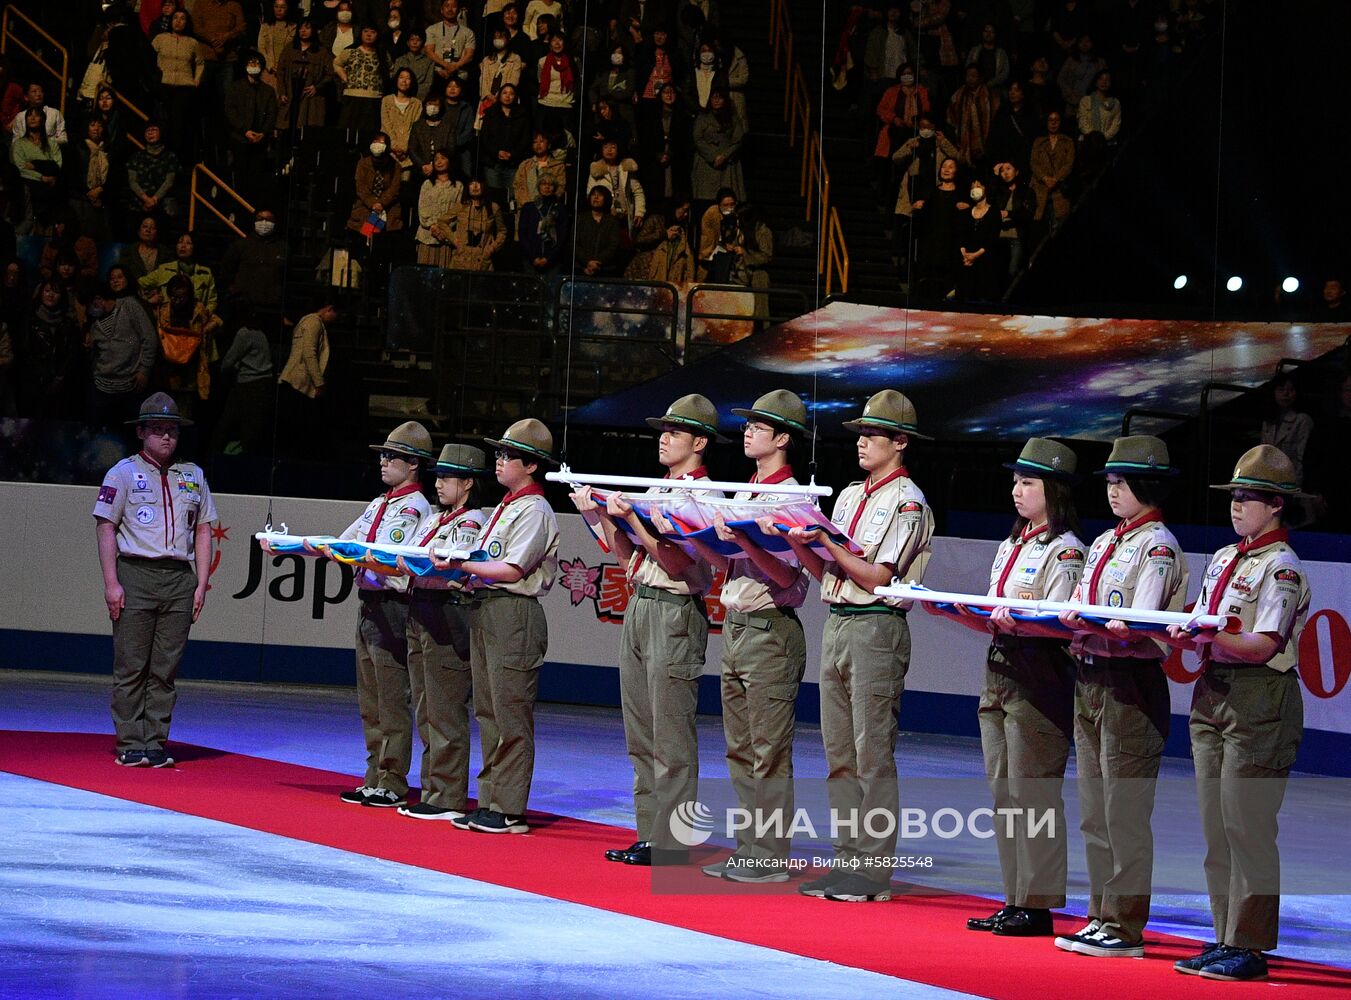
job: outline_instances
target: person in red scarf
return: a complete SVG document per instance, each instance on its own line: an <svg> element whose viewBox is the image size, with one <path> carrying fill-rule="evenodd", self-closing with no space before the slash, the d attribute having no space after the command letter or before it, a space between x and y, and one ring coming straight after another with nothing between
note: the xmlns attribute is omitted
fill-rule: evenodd
<svg viewBox="0 0 1351 1000"><path fill-rule="evenodd" d="M1161 661L1167 646L1115 620L1101 626L1068 611L1059 619L1076 633L1071 649L1078 662L1074 725L1081 818L1090 884L1087 924L1076 933L1055 938L1058 949L1096 957L1144 957L1142 932L1149 917L1153 858L1151 820L1157 778L1169 728L1171 695ZM1096 539L1088 551L1085 574L1071 599L1078 604L1181 612L1186 595L1187 569L1181 546L1163 522L1162 504L1174 475L1166 444L1156 436L1138 435L1116 439L1104 469L1108 505L1119 522Z"/></svg>
<svg viewBox="0 0 1351 1000"><path fill-rule="evenodd" d="M905 62L898 68L895 84L884 92L876 108L876 113L880 126L874 150L874 157L887 158L907 139L918 124L918 116L931 110L930 96L927 88L918 83L914 66Z"/></svg>
<svg viewBox="0 0 1351 1000"><path fill-rule="evenodd" d="M1190 736L1206 848L1205 867L1216 939L1196 956L1178 961L1174 970L1215 980L1248 981L1267 977L1265 952L1279 943L1280 862L1277 844L1277 816L1303 733L1303 706L1298 674L1299 642L1311 599L1307 579L1282 522L1286 502L1302 496L1292 461L1273 445L1258 445L1240 457L1229 483L1212 487L1230 492L1230 521L1240 541L1217 552L1209 564L1196 605L1199 611L1238 618L1238 630L1191 634L1176 625L1167 630L1172 645L1200 652L1201 672L1194 687L1190 717Z"/></svg>
<svg viewBox="0 0 1351 1000"><path fill-rule="evenodd" d="M948 121L956 131L959 149L965 161L977 165L984 156L997 103L992 97L983 80L979 65L966 66L964 85L954 93L949 104L947 115Z"/></svg>
<svg viewBox="0 0 1351 1000"><path fill-rule="evenodd" d="M562 33L554 33L549 40L547 53L538 61L538 105L541 115L540 126L553 134L562 134L569 127L572 111L575 105L575 95L578 80L574 61L566 50L566 41Z"/></svg>

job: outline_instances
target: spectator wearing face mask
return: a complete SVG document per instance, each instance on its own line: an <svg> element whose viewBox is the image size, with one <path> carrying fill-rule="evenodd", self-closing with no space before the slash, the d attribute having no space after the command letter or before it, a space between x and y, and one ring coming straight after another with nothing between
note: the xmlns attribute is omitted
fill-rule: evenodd
<svg viewBox="0 0 1351 1000"><path fill-rule="evenodd" d="M968 207L959 210L956 223L955 241L958 253L956 264L956 291L958 300L966 303L995 301L1002 290L1001 276L995 251L999 238L1001 223L999 210L993 207L987 196L985 184L980 180L973 180L968 190Z"/></svg>
<svg viewBox="0 0 1351 1000"><path fill-rule="evenodd" d="M413 124L409 138L408 155L411 162L413 180L428 179L434 175L432 160L435 153L442 152L448 157L453 168L457 162L456 139L452 125L443 112L444 100L440 94L434 94L424 103L422 117Z"/></svg>
<svg viewBox="0 0 1351 1000"><path fill-rule="evenodd" d="M371 220L379 220L376 235L398 231L403 226L402 207L399 202L400 168L391 151L389 136L385 133L377 131L372 137L368 147L368 155L362 156L357 164L355 176L356 197L346 227L359 235Z"/></svg>
<svg viewBox="0 0 1351 1000"><path fill-rule="evenodd" d="M618 116L628 127L631 135L635 125L634 109L635 103L636 81L634 72L630 65L627 46L621 42L610 47L608 68L596 76L588 91L590 107L594 116L597 112L599 103L603 98L610 101Z"/></svg>
<svg viewBox="0 0 1351 1000"><path fill-rule="evenodd" d="M496 103L501 88L509 86L518 91L525 64L520 57L506 48L507 32L504 27L494 31L492 38L492 48L480 64L478 113L475 123L475 128L481 128L484 114Z"/></svg>
<svg viewBox="0 0 1351 1000"><path fill-rule="evenodd" d="M247 200L254 202L263 199L269 179L268 159L277 119L278 107L276 92L261 79L265 60L257 53L249 53L244 58L245 73L243 77L231 84L226 94L225 111L230 130L229 137L236 190Z"/></svg>
<svg viewBox="0 0 1351 1000"><path fill-rule="evenodd" d="M877 104L876 113L880 126L874 148L874 156L880 158L890 157L895 149L905 141L916 127L920 115L932 111L928 89L917 83L914 67L906 62L897 71L895 84L886 90Z"/></svg>
<svg viewBox="0 0 1351 1000"><path fill-rule="evenodd" d="M232 294L241 296L260 310L261 316L268 317L280 310L282 297L282 284L285 272L286 244L277 231L275 214L270 208L262 207L255 212L252 235L233 242L226 250L219 269L219 284Z"/></svg>
<svg viewBox="0 0 1351 1000"><path fill-rule="evenodd" d="M893 176L897 177L893 213L894 226L893 243L899 263L908 262L913 254L912 224L916 202L938 183L941 164L948 159L959 161L960 154L956 147L943 133L936 130L932 113L925 112L918 115L918 133L900 145L892 155Z"/></svg>

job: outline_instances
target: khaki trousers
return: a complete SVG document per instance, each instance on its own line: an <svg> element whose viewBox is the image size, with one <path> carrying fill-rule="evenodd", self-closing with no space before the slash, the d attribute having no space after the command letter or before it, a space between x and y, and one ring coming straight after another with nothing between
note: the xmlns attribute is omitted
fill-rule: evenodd
<svg viewBox="0 0 1351 1000"><path fill-rule="evenodd" d="M1158 774L1169 727L1170 701L1167 679L1158 660L1085 656L1080 658L1075 698L1074 732L1081 817L1090 887L1088 917L1101 920L1107 933L1131 944L1139 944L1149 916L1152 884L1153 844L1151 824Z"/></svg>
<svg viewBox="0 0 1351 1000"><path fill-rule="evenodd" d="M454 592L412 589L407 627L409 677L416 724L423 748L421 775L422 803L463 812L467 807L468 772L470 755L469 705L471 684L469 612Z"/></svg>
<svg viewBox="0 0 1351 1000"><path fill-rule="evenodd" d="M791 844L788 836L795 805L793 782L793 744L795 732L795 701L805 668L806 648L802 625L795 615L789 616L776 610L751 616L729 611L723 631L721 694L729 776L741 807L751 813L752 826L737 831L738 855L762 859L787 859Z"/></svg>
<svg viewBox="0 0 1351 1000"><path fill-rule="evenodd" d="M1191 709L1190 732L1206 851L1204 864L1217 942L1239 948L1271 950L1278 944L1280 875L1277 818L1303 731L1302 695L1295 670L1280 673L1262 665L1236 667L1211 664L1195 684Z"/></svg>
<svg viewBox="0 0 1351 1000"><path fill-rule="evenodd" d="M176 698L175 683L190 631L196 575L187 561L118 557L116 573L125 595L124 609L113 625L113 681L111 708L118 751L162 749L167 739Z"/></svg>
<svg viewBox="0 0 1351 1000"><path fill-rule="evenodd" d="M408 604L406 595L383 591L361 591L356 639L357 694L367 753L367 764L363 785L390 790L401 796L408 792L407 776L411 760L412 732L406 630Z"/></svg>
<svg viewBox="0 0 1351 1000"><path fill-rule="evenodd" d="M534 709L538 693L539 673L548 645L548 629L544 610L536 598L488 590L470 608L471 662L475 715L479 726L483 765L478 776L477 805L508 815L519 816L525 813L533 775L535 752Z"/></svg>
<svg viewBox="0 0 1351 1000"><path fill-rule="evenodd" d="M1004 813L996 814L996 842L1002 871L1006 905L1030 908L1050 908L1064 906L1067 877L1067 841L1062 787L1071 738L1076 666L1064 643L1056 640L999 637L989 651L984 689L980 698L978 713L987 778L997 809L1013 810L1013 835L1009 836ZM1049 826L1043 822L1049 814L1054 818Z"/></svg>
<svg viewBox="0 0 1351 1000"><path fill-rule="evenodd" d="M638 841L651 843L653 850L679 852L689 848L674 838L669 817L679 804L697 801L698 757L695 721L699 678L703 671L708 631L700 597L668 595L664 598L635 595L624 616L619 662L621 701L627 750L634 772L633 796Z"/></svg>
<svg viewBox="0 0 1351 1000"><path fill-rule="evenodd" d="M895 854L899 820L899 795L895 757L900 703L910 659L911 641L907 620L901 613L879 612L854 614L831 613L824 629L820 669L821 728L828 769L828 797L836 825L834 850L839 861L863 863L867 858L887 859ZM884 884L890 881L891 867L858 868L857 873Z"/></svg>

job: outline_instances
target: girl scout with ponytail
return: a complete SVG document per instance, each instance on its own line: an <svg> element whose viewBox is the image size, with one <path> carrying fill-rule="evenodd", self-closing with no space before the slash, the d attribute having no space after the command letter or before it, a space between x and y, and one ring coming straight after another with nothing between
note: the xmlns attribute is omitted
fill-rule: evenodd
<svg viewBox="0 0 1351 1000"><path fill-rule="evenodd" d="M1075 934L1055 938L1057 948L1095 957L1143 957L1142 933L1149 916L1153 855L1151 820L1156 784L1170 720L1170 694L1162 663L1164 646L1117 621L1098 626L1069 611L1059 618L1076 633L1071 649L1078 663L1074 724L1079 795L1090 886L1088 923ZM1176 475L1163 440L1142 435L1117 439L1104 469L1108 504L1120 523L1095 539L1073 599L1077 603L1154 610L1182 611L1188 571L1177 540L1164 524L1161 508L1169 480Z"/></svg>

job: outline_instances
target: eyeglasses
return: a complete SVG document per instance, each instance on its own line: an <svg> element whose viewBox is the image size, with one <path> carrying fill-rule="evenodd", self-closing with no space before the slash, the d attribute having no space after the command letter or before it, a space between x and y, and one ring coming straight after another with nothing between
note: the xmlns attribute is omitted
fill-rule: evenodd
<svg viewBox="0 0 1351 1000"><path fill-rule="evenodd" d="M754 422L749 422L744 425L743 434L748 435L756 435L762 433L774 433L774 428L766 424Z"/></svg>
<svg viewBox="0 0 1351 1000"><path fill-rule="evenodd" d="M496 461L504 463L509 463L513 461L523 461L522 456L517 453L507 450L496 450L494 456Z"/></svg>
<svg viewBox="0 0 1351 1000"><path fill-rule="evenodd" d="M408 462L408 456L402 453L390 450L380 450L378 453L380 461L385 462L401 461Z"/></svg>

